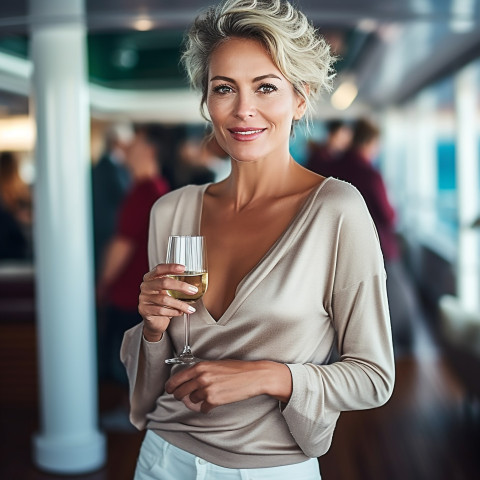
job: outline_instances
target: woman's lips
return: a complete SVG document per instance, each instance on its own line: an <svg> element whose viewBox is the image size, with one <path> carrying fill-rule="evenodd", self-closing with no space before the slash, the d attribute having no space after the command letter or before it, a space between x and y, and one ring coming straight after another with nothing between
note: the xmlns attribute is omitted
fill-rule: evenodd
<svg viewBox="0 0 480 480"><path fill-rule="evenodd" d="M256 139L267 129L261 128L232 128L228 130L231 135L235 140L242 141L251 141Z"/></svg>

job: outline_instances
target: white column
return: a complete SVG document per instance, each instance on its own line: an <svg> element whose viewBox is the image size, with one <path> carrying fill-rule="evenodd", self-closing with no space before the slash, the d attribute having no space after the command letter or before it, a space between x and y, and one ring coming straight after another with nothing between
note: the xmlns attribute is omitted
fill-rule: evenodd
<svg viewBox="0 0 480 480"><path fill-rule="evenodd" d="M98 430L98 412L93 267L89 151L89 102L86 69L86 38L83 14L84 9L83 0L31 0L31 55L33 63L33 106L37 127L35 199L35 260L38 324L38 340L41 428L33 440L34 463L41 469L57 473L77 474L91 471L103 466L106 456L105 438Z"/></svg>
<svg viewBox="0 0 480 480"><path fill-rule="evenodd" d="M457 276L457 295L463 308L468 311L478 311L480 307L480 268L477 230L470 228L478 214L479 196L478 188L479 166L476 105L477 101L477 93L476 70L474 65L470 65L461 70L455 77L455 96L457 123L456 141L456 157L457 179L459 231L458 238Z"/></svg>

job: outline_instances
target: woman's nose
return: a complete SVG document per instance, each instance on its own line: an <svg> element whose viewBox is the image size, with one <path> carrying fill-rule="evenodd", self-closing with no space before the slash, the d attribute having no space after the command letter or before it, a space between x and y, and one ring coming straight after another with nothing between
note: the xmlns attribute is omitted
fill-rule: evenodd
<svg viewBox="0 0 480 480"><path fill-rule="evenodd" d="M254 100L251 95L239 93L237 99L235 106L235 113L234 111L236 117L243 120L249 118L254 117L256 113L256 108Z"/></svg>

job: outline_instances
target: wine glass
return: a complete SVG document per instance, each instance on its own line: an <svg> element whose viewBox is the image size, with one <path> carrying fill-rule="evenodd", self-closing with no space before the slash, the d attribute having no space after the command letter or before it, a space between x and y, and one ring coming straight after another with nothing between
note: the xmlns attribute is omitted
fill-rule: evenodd
<svg viewBox="0 0 480 480"><path fill-rule="evenodd" d="M166 263L175 263L185 265L185 270L182 274L169 275L169 277L188 283L197 287L199 291L192 295L174 290L167 290L168 294L175 298L189 303L193 303L202 297L207 290L208 280L206 250L205 240L203 236L169 236ZM168 364L178 364L189 365L197 362L198 360L192 353L190 345L190 316L187 312L184 316L184 321L185 341L183 351L175 357L164 361Z"/></svg>

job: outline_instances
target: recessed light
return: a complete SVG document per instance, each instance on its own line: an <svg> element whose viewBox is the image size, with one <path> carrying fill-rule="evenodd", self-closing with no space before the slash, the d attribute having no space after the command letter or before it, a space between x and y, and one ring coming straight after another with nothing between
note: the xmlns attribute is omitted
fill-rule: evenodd
<svg viewBox="0 0 480 480"><path fill-rule="evenodd" d="M151 30L154 26L154 22L150 19L145 17L141 17L134 21L133 26L136 30L141 31L146 31Z"/></svg>

